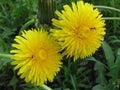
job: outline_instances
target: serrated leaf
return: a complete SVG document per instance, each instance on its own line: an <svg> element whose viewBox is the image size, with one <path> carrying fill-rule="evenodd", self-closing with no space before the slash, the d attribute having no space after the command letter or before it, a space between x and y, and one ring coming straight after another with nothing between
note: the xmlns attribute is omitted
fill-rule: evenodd
<svg viewBox="0 0 120 90"><path fill-rule="evenodd" d="M96 82L103 85L107 83L107 81L105 77L105 73L106 67L103 63L98 60L97 60L93 57L89 57L85 59L88 60L96 62L95 63L94 69L97 73Z"/></svg>
<svg viewBox="0 0 120 90"><path fill-rule="evenodd" d="M105 67L102 65L104 64L96 63L94 67L94 69L97 73L96 82L102 85L104 85L108 82L107 81L105 77Z"/></svg>
<svg viewBox="0 0 120 90"><path fill-rule="evenodd" d="M110 73L109 74L112 78L117 79L119 77L120 65L120 49L119 47L117 54L117 59L116 57L115 63L113 67L113 68L110 69Z"/></svg>
<svg viewBox="0 0 120 90"><path fill-rule="evenodd" d="M107 59L107 63L109 67L109 68L113 68L111 67L115 64L114 63L115 58L112 50L108 43L104 41L102 45L103 50L105 55L106 61Z"/></svg>
<svg viewBox="0 0 120 90"><path fill-rule="evenodd" d="M107 75L111 76L112 78L116 80L117 78L118 80L120 68L120 48L119 48L117 53L117 57L114 64L110 69L110 71Z"/></svg>

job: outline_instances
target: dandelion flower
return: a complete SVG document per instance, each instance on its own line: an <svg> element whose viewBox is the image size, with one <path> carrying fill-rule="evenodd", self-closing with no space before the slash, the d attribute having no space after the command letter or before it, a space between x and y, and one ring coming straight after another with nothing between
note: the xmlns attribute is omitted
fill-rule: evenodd
<svg viewBox="0 0 120 90"><path fill-rule="evenodd" d="M57 39L62 48L63 52L64 50L63 55L66 55L68 57L74 57L74 61L78 59L78 58L82 58L82 59L95 53L96 50L100 47L103 40L104 40L105 30L105 21L102 17L102 14L97 10L99 9L94 9L93 5L88 3L84 3L83 1L78 1L76 5L73 1L72 3L72 7L68 6L69 5L64 5L64 10L60 11L62 12L57 11L55 12L59 19L52 18L53 25L57 28L55 29L51 29L51 35L56 39Z"/></svg>
<svg viewBox="0 0 120 90"><path fill-rule="evenodd" d="M16 65L15 66L14 70L19 69L18 74L19 76L20 74L20 78L25 79L26 82L30 82L36 86L40 86L47 82L47 80L51 82L52 82L58 71L60 71L61 63L62 65L61 58L62 58L60 54L58 53L60 50L59 46L58 45L53 38L50 37L46 31L33 29L31 30L22 32L22 36L16 36L15 41L17 42L11 45L16 49L11 50L11 53L14 53L13 57L12 55L13 62L12 60L12 65Z"/></svg>

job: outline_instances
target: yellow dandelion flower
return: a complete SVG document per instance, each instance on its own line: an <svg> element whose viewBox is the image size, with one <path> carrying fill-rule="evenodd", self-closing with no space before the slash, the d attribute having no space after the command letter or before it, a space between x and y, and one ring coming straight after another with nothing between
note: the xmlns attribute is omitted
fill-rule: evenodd
<svg viewBox="0 0 120 90"><path fill-rule="evenodd" d="M15 66L14 70L19 69L18 74L22 79L24 78L26 82L30 82L36 86L40 86L48 81L52 82L58 71L60 71L61 64L62 64L61 60L62 58L60 54L58 53L60 50L59 46L58 45L53 38L50 37L46 31L33 29L31 30L22 32L22 36L16 36L15 41L17 42L11 45L16 49L11 50L11 53L15 53L14 54L12 57L13 61L12 60L12 65L16 65Z"/></svg>
<svg viewBox="0 0 120 90"><path fill-rule="evenodd" d="M82 58L82 59L93 54L101 45L102 42L104 38L105 32L105 21L102 17L102 13L101 15L98 9L94 9L93 5L88 3L84 3L83 1L78 1L76 5L73 1L72 4L72 9L70 6L66 5L64 5L64 10L60 11L62 12L57 11L55 12L59 19L55 19L55 18L52 19L53 25L56 26L57 29L51 29L51 33L53 37L55 37L58 41L62 48L63 51L64 49L63 55L67 55L67 57L74 57L74 60L77 60L78 58Z"/></svg>

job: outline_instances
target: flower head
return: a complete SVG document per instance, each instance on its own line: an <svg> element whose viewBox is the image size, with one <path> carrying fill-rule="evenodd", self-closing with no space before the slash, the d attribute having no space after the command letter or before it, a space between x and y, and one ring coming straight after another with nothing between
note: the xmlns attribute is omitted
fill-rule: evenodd
<svg viewBox="0 0 120 90"><path fill-rule="evenodd" d="M93 54L101 45L102 41L104 40L105 30L105 21L102 17L102 13L101 15L98 9L94 9L92 4L86 3L85 3L82 1L78 1L76 5L73 1L72 4L72 9L70 6L66 5L64 6L64 10L60 11L62 12L57 11L55 12L59 19L57 19L53 18L52 20L54 27L55 25L57 29L51 29L51 33L53 37L55 37L58 41L62 48L63 51L64 49L63 55L67 55L67 57L74 57L74 60L77 60L78 58L82 58L82 59Z"/></svg>
<svg viewBox="0 0 120 90"><path fill-rule="evenodd" d="M19 76L20 74L20 78L24 78L26 82L30 82L37 86L41 85L47 82L47 80L51 82L53 81L54 77L59 70L60 72L61 63L62 65L61 58L62 58L60 54L58 53L60 50L59 46L58 45L53 38L50 37L47 32L46 32L42 30L37 30L33 29L31 30L22 32L22 36L16 36L15 41L17 42L11 46L17 48L12 50L11 49L11 53L15 53L14 54L12 57L13 60L14 58L14 61L12 61L12 65L16 65L14 70L19 69L18 74Z"/></svg>

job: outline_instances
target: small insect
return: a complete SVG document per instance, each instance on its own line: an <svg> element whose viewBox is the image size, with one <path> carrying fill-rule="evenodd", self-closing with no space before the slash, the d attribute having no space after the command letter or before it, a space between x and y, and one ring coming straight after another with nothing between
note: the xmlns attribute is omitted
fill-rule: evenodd
<svg viewBox="0 0 120 90"><path fill-rule="evenodd" d="M93 27L91 28L89 29L91 30L95 30L97 28Z"/></svg>

